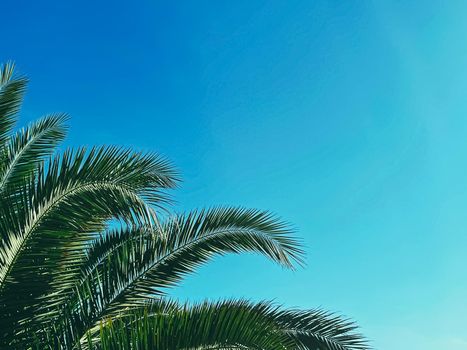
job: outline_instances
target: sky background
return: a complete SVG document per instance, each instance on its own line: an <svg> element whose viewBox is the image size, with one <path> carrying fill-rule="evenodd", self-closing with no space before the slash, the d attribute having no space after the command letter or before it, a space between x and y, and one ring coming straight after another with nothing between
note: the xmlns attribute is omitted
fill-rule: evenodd
<svg viewBox="0 0 467 350"><path fill-rule="evenodd" d="M179 1L175 6L173 1L17 1L2 2L0 60L15 59L19 70L31 79L21 118L22 125L46 113L64 111L72 115L67 145L117 144L160 153L170 158L183 173L184 184L176 194L178 210L223 204L269 209L295 225L307 248L307 267L294 272L286 271L257 256L232 256L216 259L172 292L179 298L194 300L233 297L274 300L285 305L303 308L321 307L345 314L358 322L377 350L402 349L467 349L467 5L465 1Z"/></svg>

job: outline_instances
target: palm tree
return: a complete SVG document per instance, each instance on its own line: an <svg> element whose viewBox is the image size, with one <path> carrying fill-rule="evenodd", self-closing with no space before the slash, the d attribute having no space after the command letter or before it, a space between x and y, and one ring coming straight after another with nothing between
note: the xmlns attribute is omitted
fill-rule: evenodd
<svg viewBox="0 0 467 350"><path fill-rule="evenodd" d="M350 321L321 310L288 310L268 302L255 303L244 300L231 300L193 304L179 303L167 297L168 288L176 285L187 275L216 255L231 253L256 252L291 270L303 262L303 251L288 226L267 212L241 208L216 208L194 211L184 214L171 214L168 209L171 202L167 191L178 184L178 174L170 163L158 155L139 153L117 147L102 147L56 150L57 145L65 138L67 116L63 114L48 115L18 131L13 130L28 80L14 73L14 64L6 63L0 70L0 349L208 349L368 349L365 339L354 331L356 326Z"/></svg>

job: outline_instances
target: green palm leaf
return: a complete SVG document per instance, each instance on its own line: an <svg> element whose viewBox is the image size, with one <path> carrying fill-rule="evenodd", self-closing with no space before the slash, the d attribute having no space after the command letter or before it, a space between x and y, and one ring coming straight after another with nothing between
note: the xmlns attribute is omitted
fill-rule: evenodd
<svg viewBox="0 0 467 350"><path fill-rule="evenodd" d="M0 161L0 191L5 195L6 186L9 186L11 190L15 191L15 185L20 185L20 182L31 176L31 172L36 170L37 166L44 156L51 154L58 143L64 139L66 133L66 129L63 123L69 118L64 114L58 114L45 117L13 135L5 146L3 152L3 157Z"/></svg>
<svg viewBox="0 0 467 350"><path fill-rule="evenodd" d="M47 167L41 165L29 184L25 185L18 197L22 205L7 205L0 207L4 211L1 215L12 219L0 222L4 225L1 231L4 235L0 247L0 306L8 299L8 304L4 308L5 314L15 314L18 319L32 312L28 308L35 303L34 299L46 294L50 283L59 284L66 281L75 271L70 268L83 252L83 248L94 232L103 229L110 218L118 218L127 222L137 222L151 224L154 220L153 211L150 205L158 205L169 198L160 189L174 186L176 178L172 168L165 160L153 155L136 154L129 151L113 147L91 149L88 153L84 148L75 152L69 151L51 160ZM31 296L27 307L22 304L21 294ZM24 310L24 312L14 312L14 310Z"/></svg>
<svg viewBox="0 0 467 350"><path fill-rule="evenodd" d="M65 138L67 117L63 114L49 115L19 131L13 131L28 80L15 74L14 64L8 63L0 67L0 348L11 349L202 349L361 350L368 349L365 339L356 332L356 326L347 320L321 310L296 310L284 309L267 302L255 303L242 300L221 301L216 303L182 304L165 299L170 287L177 285L189 274L216 256L249 252L258 253L289 270L303 264L303 250L287 224L265 211L229 207L193 211L186 214L171 215L167 207L172 202L166 191L178 184L178 175L170 163L157 155L138 153L118 147L93 147L54 153L56 145Z"/></svg>
<svg viewBox="0 0 467 350"><path fill-rule="evenodd" d="M264 349L357 350L369 349L367 342L362 336L355 332L356 327L352 322L320 310L297 311L284 309L269 302L255 303L243 300L231 300L216 302L202 302L194 305L158 300L142 308L127 310L127 312L111 320L105 320L88 332L86 340L81 343L84 348L99 349L130 349L135 350L160 349Z"/></svg>
<svg viewBox="0 0 467 350"><path fill-rule="evenodd" d="M254 252L265 255L287 268L293 268L293 261L301 263L303 253L297 241L290 236L290 231L286 225L267 212L237 208L217 208L208 210L195 211L187 215L181 215L170 218L156 228L139 227L126 230L112 230L94 242L88 251L87 259L83 264L81 281L76 288L74 297L64 304L73 308L64 313L74 315L84 323L71 332L75 334L97 322L103 317L114 315L124 308L145 303L156 294L162 294L165 288L172 286L181 280L183 276L194 271L199 265L208 261L214 256L229 253Z"/></svg>
<svg viewBox="0 0 467 350"><path fill-rule="evenodd" d="M11 131L16 121L16 115L19 110L27 83L27 79L23 77L15 77L14 71L15 67L13 63L9 62L0 67L0 145L2 145L8 140L8 135Z"/></svg>

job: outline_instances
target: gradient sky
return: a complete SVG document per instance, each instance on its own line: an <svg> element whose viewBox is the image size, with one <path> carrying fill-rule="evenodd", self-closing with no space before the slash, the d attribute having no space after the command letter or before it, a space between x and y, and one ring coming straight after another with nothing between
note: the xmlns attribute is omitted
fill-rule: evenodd
<svg viewBox="0 0 467 350"><path fill-rule="evenodd" d="M176 194L179 210L227 203L272 210L296 226L307 247L307 267L294 272L285 271L256 256L231 256L217 259L174 291L174 295L192 300L235 296L256 299L273 299L290 307L324 307L356 319L375 347L382 350L405 349L467 349L467 3L463 1L220 1L164 2L154 1L14 1L2 3L0 60L12 59L31 80L21 119L22 124L48 112L65 111L72 115L68 145L118 144L163 153L183 171L184 185Z"/></svg>

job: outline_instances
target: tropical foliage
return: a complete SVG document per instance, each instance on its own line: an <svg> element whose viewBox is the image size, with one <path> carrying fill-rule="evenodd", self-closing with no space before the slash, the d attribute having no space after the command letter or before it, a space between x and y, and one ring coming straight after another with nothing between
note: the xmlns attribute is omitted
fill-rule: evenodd
<svg viewBox="0 0 467 350"><path fill-rule="evenodd" d="M167 297L168 288L176 285L187 275L216 255L247 252L259 253L290 270L301 263L303 258L302 249L287 225L267 212L241 208L213 208L171 215L169 190L177 185L179 177L173 166L165 159L153 153L140 153L118 147L101 147L57 150L57 145L65 138L67 116L63 114L48 115L20 130L13 131L27 83L27 79L14 73L14 64L6 63L0 70L0 347L4 349L319 349L367 349L366 340L356 332L352 322L320 310L288 310L267 302L254 303L246 300L230 300L192 304L181 304Z"/></svg>

